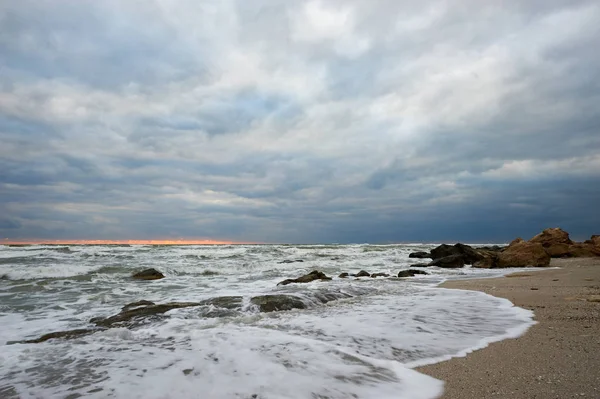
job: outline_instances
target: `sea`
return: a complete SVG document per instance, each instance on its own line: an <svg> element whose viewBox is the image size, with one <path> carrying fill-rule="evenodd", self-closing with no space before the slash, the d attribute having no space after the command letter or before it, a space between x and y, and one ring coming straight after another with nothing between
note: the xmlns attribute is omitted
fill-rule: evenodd
<svg viewBox="0 0 600 399"><path fill-rule="evenodd" d="M339 273L378 272L395 275L421 259L409 259L410 252L431 250L437 244L357 245L54 245L0 246L0 398L158 398L328 399L357 398L432 399L442 394L444 382L418 372L414 368L461 356L494 342L523 334L533 323L533 312L516 307L511 302L479 292L438 288L445 280L497 277L518 269L487 270L467 267L458 269L421 268L431 274L403 279L388 277L338 278ZM176 309L133 327L117 327L70 339L54 339L39 343L13 343L36 338L51 332L91 327L90 319L118 314L124 305L142 300L158 303L208 300L225 296L242 296L238 308L219 309L218 300L204 306ZM262 313L250 298L272 294L292 295L304 302L306 308ZM316 269L334 279L303 284L277 285L281 280L298 277ZM133 280L131 274L146 268L155 268L167 277L152 281Z"/></svg>

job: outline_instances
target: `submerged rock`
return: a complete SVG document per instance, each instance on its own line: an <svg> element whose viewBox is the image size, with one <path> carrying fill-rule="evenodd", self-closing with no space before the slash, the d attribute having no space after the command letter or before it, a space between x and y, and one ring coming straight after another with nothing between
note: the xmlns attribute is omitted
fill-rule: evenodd
<svg viewBox="0 0 600 399"><path fill-rule="evenodd" d="M409 254L409 258L416 258L421 259L428 258L432 258L431 254L428 252L420 251L416 251L418 252L413 252Z"/></svg>
<svg viewBox="0 0 600 399"><path fill-rule="evenodd" d="M174 302L162 304L155 304L149 301L143 301L150 304L138 305L142 301L124 306L122 311L116 315L105 318L99 317L91 319L90 322L98 326L105 327L111 327L116 324L118 325L125 324L126 326L134 324L141 319L162 314L170 310L175 309L197 306L201 306L205 303L199 302Z"/></svg>
<svg viewBox="0 0 600 399"><path fill-rule="evenodd" d="M131 278L142 280L154 280L161 279L165 277L162 273L153 268L150 268L133 274Z"/></svg>
<svg viewBox="0 0 600 399"><path fill-rule="evenodd" d="M401 278L408 277L412 277L416 275L426 275L430 274L424 271L409 269L408 270L404 270L399 272L397 277Z"/></svg>
<svg viewBox="0 0 600 399"><path fill-rule="evenodd" d="M374 273L369 277L373 278L380 277L389 277L389 274L385 273Z"/></svg>
<svg viewBox="0 0 600 399"><path fill-rule="evenodd" d="M10 341L6 344L18 344L37 343L41 343L47 341L51 339L70 339L79 337L85 335L91 334L103 330L98 328L86 328L84 329L78 329L62 331L54 332L42 335L42 336L36 339L27 340L19 341Z"/></svg>
<svg viewBox="0 0 600 399"><path fill-rule="evenodd" d="M342 278L347 278L349 277L349 273L345 272L342 273L337 277Z"/></svg>
<svg viewBox="0 0 600 399"><path fill-rule="evenodd" d="M300 263L304 262L303 260L299 259L295 260L284 260L277 263L280 264L287 264L296 263Z"/></svg>
<svg viewBox="0 0 600 399"><path fill-rule="evenodd" d="M355 274L353 274L350 276L357 277L370 277L370 273L367 272L363 270L362 270Z"/></svg>
<svg viewBox="0 0 600 399"><path fill-rule="evenodd" d="M253 297L250 302L258 307L261 312L268 312L289 310L296 309L305 309L306 305L300 298L292 295L285 295L265 295Z"/></svg>
<svg viewBox="0 0 600 399"><path fill-rule="evenodd" d="M277 285L287 285L291 283L306 283L311 282L317 280L321 280L325 281L333 279L327 276L322 272L315 270L310 273L295 279L287 279L282 281Z"/></svg>

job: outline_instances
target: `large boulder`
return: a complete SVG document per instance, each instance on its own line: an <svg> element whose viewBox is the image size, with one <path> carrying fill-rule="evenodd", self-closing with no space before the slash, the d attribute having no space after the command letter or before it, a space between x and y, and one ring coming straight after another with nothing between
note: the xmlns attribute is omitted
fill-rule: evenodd
<svg viewBox="0 0 600 399"><path fill-rule="evenodd" d="M554 258L571 256L569 252L569 246L573 244L569 237L569 234L565 231L559 228L548 228L532 238L529 242L541 244L549 255Z"/></svg>
<svg viewBox="0 0 600 399"><path fill-rule="evenodd" d="M600 246L595 246L591 244L587 242L581 243L575 243L568 246L568 252L569 256L574 257L593 257L600 256Z"/></svg>
<svg viewBox="0 0 600 399"><path fill-rule="evenodd" d="M549 265L551 258L540 243L533 243L524 241L518 243L512 244L502 252L498 253L498 258L495 266L500 268L513 267L544 267Z"/></svg>
<svg viewBox="0 0 600 399"><path fill-rule="evenodd" d="M310 273L295 279L287 279L282 281L277 285L286 285L292 283L308 283L317 280L331 280L332 278L327 276L322 272L315 270Z"/></svg>
<svg viewBox="0 0 600 399"><path fill-rule="evenodd" d="M483 257L472 265L477 268L495 268L497 267L499 251L493 250L487 250L479 249L479 254Z"/></svg>
<svg viewBox="0 0 600 399"><path fill-rule="evenodd" d="M432 258L431 254L428 252L420 251L416 251L418 252L413 252L409 254L409 258L414 258L421 259L428 258Z"/></svg>
<svg viewBox="0 0 600 399"><path fill-rule="evenodd" d="M151 269L146 269L139 272L133 274L131 278L142 280L154 280L161 279L165 277L162 273L156 270L157 269L149 268Z"/></svg>
<svg viewBox="0 0 600 399"><path fill-rule="evenodd" d="M431 257L435 260L446 257L450 256L457 255L461 256L464 264L473 264L478 261L482 259L482 257L477 250L465 244L458 243L452 246L445 244L443 244L431 250Z"/></svg>
<svg viewBox="0 0 600 399"><path fill-rule="evenodd" d="M429 266L435 266L443 268L459 268L464 266L465 262L464 258L462 254L455 254L436 259L429 263Z"/></svg>

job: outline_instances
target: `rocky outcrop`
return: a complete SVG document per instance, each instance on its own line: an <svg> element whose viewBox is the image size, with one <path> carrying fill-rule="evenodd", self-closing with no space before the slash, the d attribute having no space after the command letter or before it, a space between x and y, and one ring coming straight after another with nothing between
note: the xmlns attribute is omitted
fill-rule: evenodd
<svg viewBox="0 0 600 399"><path fill-rule="evenodd" d="M582 243L576 243L569 245L568 256L571 257L593 257L600 256L600 246L596 246L587 242Z"/></svg>
<svg viewBox="0 0 600 399"><path fill-rule="evenodd" d="M101 317L93 318L89 322L100 327L109 327L119 326L130 327L135 326L149 317L161 315L170 310L198 306L204 305L203 303L197 302L175 302L160 304L156 304L149 301L144 301L148 304L140 305L136 305L139 303L130 304L123 307L121 312L116 315L105 318Z"/></svg>
<svg viewBox="0 0 600 399"><path fill-rule="evenodd" d="M77 338L82 336L91 334L102 330L98 328L85 328L83 329L78 329L62 331L48 333L43 335L40 337L35 339L19 341L10 341L6 344L21 344L40 343L45 342L52 339L70 339Z"/></svg>
<svg viewBox="0 0 600 399"><path fill-rule="evenodd" d="M544 267L549 265L550 261L550 256L545 250L541 243L533 243L524 241L511 245L503 251L499 253L495 267L503 268L510 267Z"/></svg>
<svg viewBox="0 0 600 399"><path fill-rule="evenodd" d="M416 251L418 252L413 252L409 254L409 258L415 258L419 259L432 258L431 254L428 252L420 251Z"/></svg>
<svg viewBox="0 0 600 399"><path fill-rule="evenodd" d="M322 272L315 270L310 273L295 279L287 279L282 281L277 285L287 285L293 283L308 283L317 280L322 280L324 281L333 279L327 276Z"/></svg>
<svg viewBox="0 0 600 399"><path fill-rule="evenodd" d="M402 278L408 277L412 277L416 275L426 275L430 274L424 271L409 269L407 270L403 270L398 273L397 277Z"/></svg>
<svg viewBox="0 0 600 399"><path fill-rule="evenodd" d="M149 268L151 269L146 269L139 272L133 274L131 278L142 280L154 280L161 279L165 277L162 273L156 270L157 269Z"/></svg>

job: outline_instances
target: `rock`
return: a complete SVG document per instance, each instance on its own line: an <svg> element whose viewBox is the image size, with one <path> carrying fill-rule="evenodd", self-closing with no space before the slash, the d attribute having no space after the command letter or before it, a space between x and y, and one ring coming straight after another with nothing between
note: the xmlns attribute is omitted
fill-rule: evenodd
<svg viewBox="0 0 600 399"><path fill-rule="evenodd" d="M146 306L155 305L155 303L147 300L139 300L141 301L131 303L126 305L122 307L122 311L133 310L131 309L137 308L142 306Z"/></svg>
<svg viewBox="0 0 600 399"><path fill-rule="evenodd" d="M100 327L112 327L115 325L131 326L139 323L141 318L142 319L162 314L170 310L175 309L197 306L201 306L205 303L199 302L174 302L162 304L154 304L153 302L147 301L150 304L144 305L138 305L142 301L124 306L122 311L119 314L106 318L99 317L91 319L90 322Z"/></svg>
<svg viewBox="0 0 600 399"><path fill-rule="evenodd" d="M304 262L303 260L299 259L295 260L284 260L277 263L280 264L287 264L296 263L300 263Z"/></svg>
<svg viewBox="0 0 600 399"><path fill-rule="evenodd" d="M492 250L480 250L478 251L482 258L473 264L473 267L478 268L497 268L498 256L499 252Z"/></svg>
<svg viewBox="0 0 600 399"><path fill-rule="evenodd" d="M595 246L585 242L583 243L575 243L569 246L569 251L568 249L569 256L574 257L593 257L600 256L600 247Z"/></svg>
<svg viewBox="0 0 600 399"><path fill-rule="evenodd" d="M362 270L356 274L352 274L352 276L357 277L370 277L370 273L367 272L363 270Z"/></svg>
<svg viewBox="0 0 600 399"><path fill-rule="evenodd" d="M454 254L456 255L451 255L436 259L429 263L429 266L435 266L445 268L459 268L464 266L465 262L464 258L462 254Z"/></svg>
<svg viewBox="0 0 600 399"><path fill-rule="evenodd" d="M408 267L428 267L431 265L428 263L421 263L417 264L412 264Z"/></svg>
<svg viewBox="0 0 600 399"><path fill-rule="evenodd" d="M572 256L569 253L569 246L573 244L569 237L569 234L565 231L559 228L548 228L532 238L529 242L534 243L538 243L542 245L547 253L552 257L556 258Z"/></svg>
<svg viewBox="0 0 600 399"><path fill-rule="evenodd" d="M280 285L287 285L291 283L306 283L311 282L317 280L331 280L331 277L326 276L324 273L315 270L310 273L295 279L287 279L277 284Z"/></svg>
<svg viewBox="0 0 600 399"><path fill-rule="evenodd" d="M428 252L420 251L416 251L418 252L413 252L409 254L409 258L417 258L419 259L430 258L432 257L430 253Z"/></svg>
<svg viewBox="0 0 600 399"><path fill-rule="evenodd" d="M435 260L446 257L454 255L460 255L463 259L463 264L473 264L483 258L474 248L464 244L458 243L453 246L443 244L431 250L431 257Z"/></svg>
<svg viewBox="0 0 600 399"><path fill-rule="evenodd" d="M424 271L408 269L409 270L404 270L399 272L397 277L401 278L408 277L412 277L416 275L426 275L430 274Z"/></svg>
<svg viewBox="0 0 600 399"><path fill-rule="evenodd" d="M76 338L81 336L91 334L99 331L102 329L94 328L87 328L83 329L78 329L63 331L49 333L42 336L36 339L20 341L10 341L6 344L20 344L37 343L41 343L47 341L51 339L56 339L60 338L65 339L69 339Z"/></svg>
<svg viewBox="0 0 600 399"><path fill-rule="evenodd" d="M337 277L341 278L345 278L349 277L349 273L345 272L343 273L342 273Z"/></svg>
<svg viewBox="0 0 600 399"><path fill-rule="evenodd" d="M565 231L559 228L549 228L544 230L539 234L530 239L529 242L534 243L541 243L545 248L553 244L565 244L569 245L574 243L569 239L569 234Z"/></svg>
<svg viewBox="0 0 600 399"><path fill-rule="evenodd" d="M511 245L503 251L498 254L497 264L496 267L504 268L509 267L544 267L549 265L551 259L540 243L534 243L523 241Z"/></svg>
<svg viewBox="0 0 600 399"><path fill-rule="evenodd" d="M157 269L150 268L133 274L131 278L142 280L154 280L161 279L165 277L162 273L156 270Z"/></svg>
<svg viewBox="0 0 600 399"><path fill-rule="evenodd" d="M488 251L495 252L499 252L505 249L507 247L503 246L494 245L492 246L483 246L475 248L475 250L479 253L481 253L481 251Z"/></svg>
<svg viewBox="0 0 600 399"><path fill-rule="evenodd" d="M519 243L524 242L524 240L520 237L518 237L516 238L510 242L508 247L512 246Z"/></svg>
<svg viewBox="0 0 600 399"><path fill-rule="evenodd" d="M263 295L251 298L251 303L258 306L259 310L262 312L268 312L288 310L297 309L305 309L306 305L301 299L295 296L291 295Z"/></svg>
<svg viewBox="0 0 600 399"><path fill-rule="evenodd" d="M373 278L380 277L389 277L389 274L385 273L374 273L369 277Z"/></svg>

